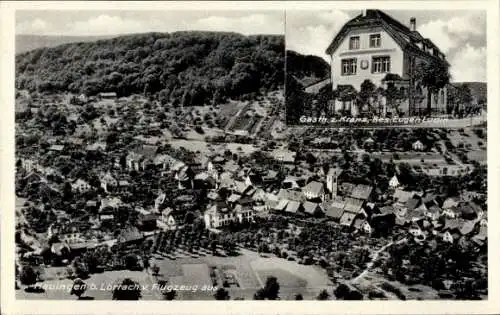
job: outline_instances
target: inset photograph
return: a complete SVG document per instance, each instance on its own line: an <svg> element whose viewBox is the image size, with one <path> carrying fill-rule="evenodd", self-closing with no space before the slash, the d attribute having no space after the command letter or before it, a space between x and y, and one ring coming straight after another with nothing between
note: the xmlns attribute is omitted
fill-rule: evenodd
<svg viewBox="0 0 500 315"><path fill-rule="evenodd" d="M482 124L486 121L487 98L486 67L486 15L484 11L386 11L370 9L359 11L286 11L286 82L285 86L286 120L288 125L305 125L339 127L379 127L388 126L458 128Z"/></svg>

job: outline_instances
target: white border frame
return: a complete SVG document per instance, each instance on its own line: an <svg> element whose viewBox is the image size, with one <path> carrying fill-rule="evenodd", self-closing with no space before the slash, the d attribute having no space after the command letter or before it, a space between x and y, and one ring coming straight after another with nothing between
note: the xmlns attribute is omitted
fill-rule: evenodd
<svg viewBox="0 0 500 315"><path fill-rule="evenodd" d="M152 313L163 314L219 314L224 313L285 314L331 314L335 313L348 314L409 314L413 313L430 314L464 314L500 313L500 303L494 299L500 295L499 267L494 263L500 261L499 250L500 239L499 227L500 217L499 206L499 179L500 161L497 157L499 152L493 136L500 134L499 121L500 116L499 101L499 4L498 0L470 1L436 1L348 1L286 2L190 2L93 2L22 2L6 1L0 3L0 46L2 79L0 86L0 95L2 111L0 118L1 138L0 172L1 242L1 293L2 311L6 314L99 314L109 313L140 314ZM142 301L138 302L126 301L100 301L84 302L76 301L16 300L14 286L14 212L15 206L14 193L14 66L15 10L90 10L116 9L121 10L214 10L282 10L286 9L321 10L326 8L352 10L361 10L366 8L424 10L428 8L435 10L462 10L483 9L487 11L487 56L488 100L490 105L488 109L488 167L489 235L489 300L468 302L464 301L328 301L321 302L313 301L230 301L221 303L216 301L173 301L168 303L164 301Z"/></svg>

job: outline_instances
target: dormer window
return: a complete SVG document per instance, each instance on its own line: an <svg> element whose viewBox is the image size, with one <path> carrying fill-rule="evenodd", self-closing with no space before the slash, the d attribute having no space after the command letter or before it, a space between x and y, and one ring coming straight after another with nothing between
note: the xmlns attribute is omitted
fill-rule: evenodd
<svg viewBox="0 0 500 315"><path fill-rule="evenodd" d="M379 34L373 34L371 35L370 36L370 48L379 48L381 45L381 35Z"/></svg>
<svg viewBox="0 0 500 315"><path fill-rule="evenodd" d="M350 37L349 44L349 49L351 50L355 50L360 49L360 37L358 36L352 36L354 37Z"/></svg>

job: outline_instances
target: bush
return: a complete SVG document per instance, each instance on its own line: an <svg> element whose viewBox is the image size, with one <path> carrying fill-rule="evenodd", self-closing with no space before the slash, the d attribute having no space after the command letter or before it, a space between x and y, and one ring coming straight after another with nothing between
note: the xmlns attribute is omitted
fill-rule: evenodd
<svg viewBox="0 0 500 315"><path fill-rule="evenodd" d="M195 129L196 132L200 134L204 134L205 133L202 127L200 126L196 126Z"/></svg>
<svg viewBox="0 0 500 315"><path fill-rule="evenodd" d="M38 276L34 269L32 267L28 266L22 269L20 276L20 280L23 285L25 285L29 286L33 285L37 282Z"/></svg>

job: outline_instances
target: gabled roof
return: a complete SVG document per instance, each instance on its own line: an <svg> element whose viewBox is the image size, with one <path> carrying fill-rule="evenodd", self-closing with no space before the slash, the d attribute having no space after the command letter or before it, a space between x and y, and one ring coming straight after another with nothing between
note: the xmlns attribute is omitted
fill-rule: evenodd
<svg viewBox="0 0 500 315"><path fill-rule="evenodd" d="M344 213L344 210L345 209L334 206L329 206L325 207L325 212L326 216L327 216L334 219L340 219Z"/></svg>
<svg viewBox="0 0 500 315"><path fill-rule="evenodd" d="M360 213L362 210L363 201L359 199L349 198L349 197L345 199L346 202L344 208L345 211L356 214Z"/></svg>
<svg viewBox="0 0 500 315"><path fill-rule="evenodd" d="M275 205L273 209L275 210L282 211L286 208L289 202L289 200L284 199L282 200L281 200Z"/></svg>
<svg viewBox="0 0 500 315"><path fill-rule="evenodd" d="M393 194L394 199L404 203L406 202L416 194L416 192L412 191L405 191L401 189L396 189L394 195Z"/></svg>
<svg viewBox="0 0 500 315"><path fill-rule="evenodd" d="M395 211L394 207L390 206L383 206L385 207L380 207L379 209L381 214L390 214L395 212Z"/></svg>
<svg viewBox="0 0 500 315"><path fill-rule="evenodd" d="M351 226L353 222L356 217L356 214L351 213L347 212L344 212L344 213L340 219L340 224L344 226Z"/></svg>
<svg viewBox="0 0 500 315"><path fill-rule="evenodd" d="M134 150L133 152L145 158L152 159L154 159L157 153L158 148L157 146L149 145L142 145Z"/></svg>
<svg viewBox="0 0 500 315"><path fill-rule="evenodd" d="M319 205L319 204L307 201L303 203L304 212L305 212L309 214L314 215L317 210L317 209L321 209Z"/></svg>
<svg viewBox="0 0 500 315"><path fill-rule="evenodd" d="M288 189L281 189L278 194L278 198L279 200L284 199L298 201L304 201L305 199L301 192L299 191Z"/></svg>
<svg viewBox="0 0 500 315"><path fill-rule="evenodd" d="M307 191L312 193L313 194L318 195L322 192L323 188L323 184L319 182L315 181L313 181L309 183L303 188L304 193L305 192Z"/></svg>
<svg viewBox="0 0 500 315"><path fill-rule="evenodd" d="M366 14L360 14L346 23L337 34L326 50L326 54L331 55L339 46L350 30L361 27L371 27L369 28L379 27L383 28L398 44L402 49L433 59L433 60L447 63L445 60L431 54L420 48L417 44L425 42L426 44L436 50L444 59L444 54L429 40L424 38L419 32L411 30L406 26L380 10L366 10Z"/></svg>
<svg viewBox="0 0 500 315"><path fill-rule="evenodd" d="M351 194L351 197L358 199L365 200L367 200L370 196L373 190L373 186L358 184L353 190Z"/></svg>
<svg viewBox="0 0 500 315"><path fill-rule="evenodd" d="M450 198L446 198L443 203L443 209L451 208L459 204L459 199L455 197L448 197Z"/></svg>
<svg viewBox="0 0 500 315"><path fill-rule="evenodd" d="M358 229L362 228L363 224L367 221L366 220L362 218L359 218L355 219L353 224L354 228Z"/></svg>
<svg viewBox="0 0 500 315"><path fill-rule="evenodd" d="M114 208L118 207L123 204L123 203L120 198L116 197L111 197L113 198L105 198L101 200L101 209L103 209L107 207L111 207Z"/></svg>
<svg viewBox="0 0 500 315"><path fill-rule="evenodd" d="M460 233L463 235L465 235L469 234L474 230L476 222L472 221L468 221L464 222L460 229Z"/></svg>
<svg viewBox="0 0 500 315"><path fill-rule="evenodd" d="M101 175L100 181L104 181L116 183L117 185L117 180L112 176L110 172L108 172L106 173Z"/></svg>
<svg viewBox="0 0 500 315"><path fill-rule="evenodd" d="M235 194L233 194L229 196L227 200L229 202L234 202L238 201L241 197L242 196Z"/></svg>
<svg viewBox="0 0 500 315"><path fill-rule="evenodd" d="M416 198L412 198L408 200L407 201L405 205L409 210L413 210L417 208L420 204L420 199Z"/></svg>
<svg viewBox="0 0 500 315"><path fill-rule="evenodd" d="M457 230L461 229L462 225L463 225L464 221L459 219L446 219L445 222L445 226L444 224L443 230L448 230L450 231Z"/></svg>
<svg viewBox="0 0 500 315"><path fill-rule="evenodd" d="M94 151L101 150L105 151L106 149L106 143L98 142L96 142L92 144L89 144L86 148L87 151Z"/></svg>
<svg viewBox="0 0 500 315"><path fill-rule="evenodd" d="M297 213L299 210L301 205L300 202L295 201L291 200L293 201L289 201L285 210L286 212L293 213Z"/></svg>
<svg viewBox="0 0 500 315"><path fill-rule="evenodd" d="M57 145L55 144L51 146L50 145L49 150L54 151L60 151L64 150L64 145Z"/></svg>
<svg viewBox="0 0 500 315"><path fill-rule="evenodd" d="M82 179L77 179L72 183L72 187L73 186L83 185L86 186L90 184L86 181Z"/></svg>
<svg viewBox="0 0 500 315"><path fill-rule="evenodd" d="M170 166L171 165L178 161L177 160L170 156L165 154L160 154L156 156L153 161L155 165L163 164L164 163Z"/></svg>
<svg viewBox="0 0 500 315"><path fill-rule="evenodd" d="M346 194L344 195L351 195L351 194L355 187L355 185L351 183L349 183L345 182L347 183L342 183L341 186L342 191Z"/></svg>

